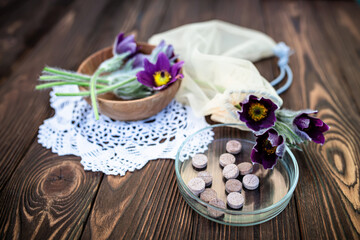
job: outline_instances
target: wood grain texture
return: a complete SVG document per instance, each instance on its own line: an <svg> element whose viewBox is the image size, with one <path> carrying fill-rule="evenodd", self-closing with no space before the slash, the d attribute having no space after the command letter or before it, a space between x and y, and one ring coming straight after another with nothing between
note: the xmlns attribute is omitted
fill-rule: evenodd
<svg viewBox="0 0 360 240"><path fill-rule="evenodd" d="M77 238L82 234L83 224L86 220L91 207L93 197L96 193L102 174L96 173L84 172L83 167L79 162L77 158L72 156L64 157L60 157L53 154L38 144L34 144L30 149L6 186L2 191L0 197L0 239L72 239Z"/></svg>
<svg viewBox="0 0 360 240"><path fill-rule="evenodd" d="M62 18L60 22L54 27L47 37L38 43L36 47L32 50L22 62L18 64L17 69L1 87L0 92L0 119L1 125L0 134L4 140L0 141L0 168L4 170L0 177L0 189L2 189L25 153L36 136L38 127L45 119L51 115L52 111L48 103L49 99L48 91L35 91L34 89L37 82L37 78L43 67L47 64L51 66L60 66L67 69L76 69L80 62L97 49L105 47L98 42L94 43L91 39L96 35L98 40L108 35L108 41L105 46L110 45L115 34L114 32L109 33L106 28L102 30L97 27L99 20L104 13L101 11L113 3L110 1L103 1L99 2L95 0L89 1L85 4L81 1L77 2ZM126 13L121 17L126 18ZM93 34L95 32L99 34Z"/></svg>
<svg viewBox="0 0 360 240"><path fill-rule="evenodd" d="M68 0L65 1L61 0L50 1L42 0L33 0L31 1L1 1L0 16L0 75L4 81L6 75L10 74L16 60L26 53L26 51L35 45L53 26L66 11L71 2ZM47 24L43 24L45 20Z"/></svg>
<svg viewBox="0 0 360 240"><path fill-rule="evenodd" d="M87 239L146 239L151 238L160 239L189 239L193 225L192 220L194 213L181 197L180 198L174 173L174 162L171 160L158 160L147 165L142 169L133 173L127 173L124 177L116 176L105 176L96 199L95 204L82 238Z"/></svg>
<svg viewBox="0 0 360 240"><path fill-rule="evenodd" d="M358 61L339 60L338 54L345 58L343 51L335 49L342 44L338 40L337 45L332 45L342 32L336 27L334 16L330 11L324 11L329 8L329 3L307 3L309 2L280 4L276 2L264 3L265 13L268 21L269 33L275 36L277 40L284 40L294 48L296 53L291 59L295 77L294 84L288 92L284 94L288 106L295 109L306 108L318 109L320 118L330 125L331 129L326 135L326 143L322 146L311 143L303 148L304 152L296 154L300 168L300 180L295 193L302 237L309 238L315 236L328 239L355 239L359 237L360 219L359 209L360 205L359 160L359 127L360 118L356 107L357 97L351 89L356 87L351 82L357 81L357 76L348 74L349 81L345 81L339 69L346 67L349 72L358 72ZM282 23L282 30L274 26L280 22ZM356 16L348 15L346 19L356 19ZM326 27L326 23L333 23ZM354 46L349 44L349 49Z"/></svg>
<svg viewBox="0 0 360 240"><path fill-rule="evenodd" d="M0 39L15 36L20 49L2 48L0 56L10 56L1 63L0 69L10 69L0 83L0 235L0 239L122 239L236 239L359 239L360 227L360 161L359 133L360 112L359 89L360 15L359 8L354 2L330 1L263 1L259 0L229 1L204 0L196 1L139 0L135 1L95 0L56 1L48 2L37 0L31 3L42 3L38 12L29 11L39 6L18 0L0 1ZM135 33L139 41L145 41L152 35L188 23L209 20L214 18L266 32L277 41L284 41L297 52L289 60L294 73L294 84L283 96L285 106L294 109L307 108L320 109L319 116L332 127L326 135L327 141L323 146L312 144L303 147L304 152L295 152L300 168L300 182L288 207L274 219L258 226L237 228L218 224L201 217L186 204L178 191L174 169L174 161L169 159L152 161L142 169L121 177L108 176L84 171L78 158L53 154L39 145L36 138L38 126L53 113L48 103L48 91L34 92L36 79L44 64L75 70L83 59L98 50L112 44L115 35L120 31ZM276 59L257 62L260 73L270 80L278 74Z"/></svg>
<svg viewBox="0 0 360 240"><path fill-rule="evenodd" d="M29 190L22 188L18 194L13 189L25 185L30 178L44 178L41 182L49 182L48 177L41 172L50 171L52 167L45 162L41 162L43 155L38 159L27 156L23 158L27 151L30 155L35 154L30 151L34 148L40 148L42 152L49 154L49 150L42 149L35 138L38 127L44 119L48 118L52 111L49 106L48 99L48 91L38 92L33 91L36 82L37 76L45 64L53 65L75 70L78 64L87 56L95 50L111 44L118 30L114 28L113 32L109 32L107 28L99 28L98 23L102 17L107 18L103 14L103 10L114 4L110 1L86 1L88 2L78 1L45 38L27 56L19 65L17 70L4 84L0 90L2 94L0 104L1 119L0 164L2 171L0 182L0 197L4 206L0 215L2 236L8 238L16 237L45 239L50 238L79 238L88 212L91 208L91 202L96 193L102 174L92 173L85 173L77 159L71 158L74 163L70 163L63 167L55 167L57 172L65 168L69 178L79 178L76 184L71 184L71 198L68 203L61 199L51 200L52 192L51 187L44 187L38 194L33 182ZM126 14L121 14L122 21L117 14L118 25L125 26L127 22L135 19ZM40 164L33 168L33 172L27 172L23 164L30 165L32 160ZM64 195L69 193L68 186L60 186L55 194ZM39 203L36 199L36 212L31 209L33 205L32 200L33 195L39 195ZM46 212L52 207L60 211L53 212L48 216ZM51 155L61 163L67 158ZM21 205L20 202L31 203L31 207ZM104 36L109 42L100 43ZM117 3L119 8L127 2ZM93 38L97 30L97 40ZM18 169L22 169L22 174L18 174ZM87 184L88 191L83 191ZM91 177L81 177L85 174ZM63 205L64 209L60 209Z"/></svg>
<svg viewBox="0 0 360 240"><path fill-rule="evenodd" d="M231 227L214 223L198 215L187 206L176 186L173 160L169 161L163 161L149 162L147 166L139 172L125 174L125 178L130 180L121 180L116 189L107 186L113 177L105 177L95 201L94 209L91 214L83 235L83 239L130 238L140 238L187 239L192 238L196 239L231 238L238 237L243 238L248 237L256 239L296 239L300 237L297 219L296 207L294 199L284 212L273 220L260 226L241 228ZM241 2L233 1L229 4L222 7L218 1L172 2L168 5L162 5L160 1L154 1L144 15L147 23L152 22L156 25L158 20L162 20L155 32L165 31L183 24L207 20L214 18L261 30L265 28L261 14L261 7L258 1ZM263 74L273 78L272 61L263 61L257 65ZM137 196L138 192L142 192L149 188L153 189L152 199L147 198L146 194L142 197ZM147 30L138 29L140 37L147 38L154 33ZM254 21L250 15L245 14L248 10L261 16ZM139 182L129 179L136 179L136 176L143 176L147 180ZM104 228L105 219L112 219L111 226ZM154 206L152 202L153 197L163 206ZM166 168L168 172L157 175L160 168ZM109 199L105 196L117 196L124 195L119 199ZM123 204L126 204L126 211L114 212L114 209L124 209ZM154 213L153 217L147 217L145 222L139 219ZM153 13L156 5L158 15ZM134 187L133 193L126 189ZM159 219L169 217L163 221L159 223ZM133 226L129 227L130 221L134 222ZM152 213L147 212L154 209L158 209ZM101 223L96 219L104 219ZM155 179L150 179L153 174ZM172 192L170 196L166 192ZM143 206L137 202L142 202ZM166 6L166 12L163 11Z"/></svg>

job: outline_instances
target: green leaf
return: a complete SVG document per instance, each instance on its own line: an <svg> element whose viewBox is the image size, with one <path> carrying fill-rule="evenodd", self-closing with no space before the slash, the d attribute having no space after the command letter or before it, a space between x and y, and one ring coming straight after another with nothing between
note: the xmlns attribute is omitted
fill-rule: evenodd
<svg viewBox="0 0 360 240"><path fill-rule="evenodd" d="M302 148L301 148L297 145L296 144L286 143L289 148L291 148L301 151L303 151Z"/></svg>
<svg viewBox="0 0 360 240"><path fill-rule="evenodd" d="M277 120L274 127L279 133L280 134L285 136L291 144L299 144L303 142L303 139L300 137L295 133L293 131L288 125L284 123L279 120Z"/></svg>

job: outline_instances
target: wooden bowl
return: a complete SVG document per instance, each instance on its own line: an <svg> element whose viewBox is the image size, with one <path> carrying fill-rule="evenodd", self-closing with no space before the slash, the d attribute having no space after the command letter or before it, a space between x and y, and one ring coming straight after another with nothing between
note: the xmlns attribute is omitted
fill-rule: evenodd
<svg viewBox="0 0 360 240"><path fill-rule="evenodd" d="M118 98L114 93L107 93L99 95L97 97L99 112L115 120L129 121L132 120L142 120L155 115L168 105L174 97L180 87L181 79L178 80L165 89L145 98L133 100L125 100ZM105 60L110 58L113 56L112 51L112 47L108 47L93 54L82 62L77 71L83 74L92 75L100 64ZM151 53L155 46L144 43L136 43L140 49L140 52L147 54ZM91 105L90 97L86 97L85 100ZM85 87L79 87L81 91L86 91Z"/></svg>

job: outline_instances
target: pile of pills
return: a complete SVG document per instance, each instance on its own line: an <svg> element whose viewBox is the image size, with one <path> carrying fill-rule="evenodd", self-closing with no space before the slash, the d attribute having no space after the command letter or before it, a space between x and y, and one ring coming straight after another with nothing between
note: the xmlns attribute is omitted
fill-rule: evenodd
<svg viewBox="0 0 360 240"><path fill-rule="evenodd" d="M225 185L225 190L227 194L226 203L218 198L218 194L214 189L210 188L214 179L209 172L205 171L208 161L207 155L201 154L197 154L192 157L192 167L198 172L197 176L188 182L188 186L191 191L203 201L218 208L226 209L226 208L238 210L242 208L245 200L243 195L241 193L243 187L249 190L255 190L259 185L259 179L256 175L252 174L253 170L253 164L249 162L242 162L236 166L236 158L234 155L241 153L242 146L240 142L236 140L231 140L226 143L226 153L221 154L219 158L219 167L223 168L222 172ZM208 213L210 217L218 218L223 216L224 212L208 207ZM237 178L242 175L242 182Z"/></svg>

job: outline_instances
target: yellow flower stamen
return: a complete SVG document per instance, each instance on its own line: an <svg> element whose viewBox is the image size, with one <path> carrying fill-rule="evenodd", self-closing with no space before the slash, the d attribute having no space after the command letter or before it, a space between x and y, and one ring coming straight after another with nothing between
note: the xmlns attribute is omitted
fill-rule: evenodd
<svg viewBox="0 0 360 240"><path fill-rule="evenodd" d="M154 72L156 73L153 75L155 83L156 86L159 87L167 84L171 79L171 74L170 76L169 72L163 70L163 71Z"/></svg>
<svg viewBox="0 0 360 240"><path fill-rule="evenodd" d="M259 103L252 103L248 111L248 113L252 119L252 120L256 121L256 122L261 120L264 119L267 115L268 110L263 104Z"/></svg>
<svg viewBox="0 0 360 240"><path fill-rule="evenodd" d="M277 148L277 146L273 147L269 140L266 139L263 143L263 148L268 155L274 154Z"/></svg>

